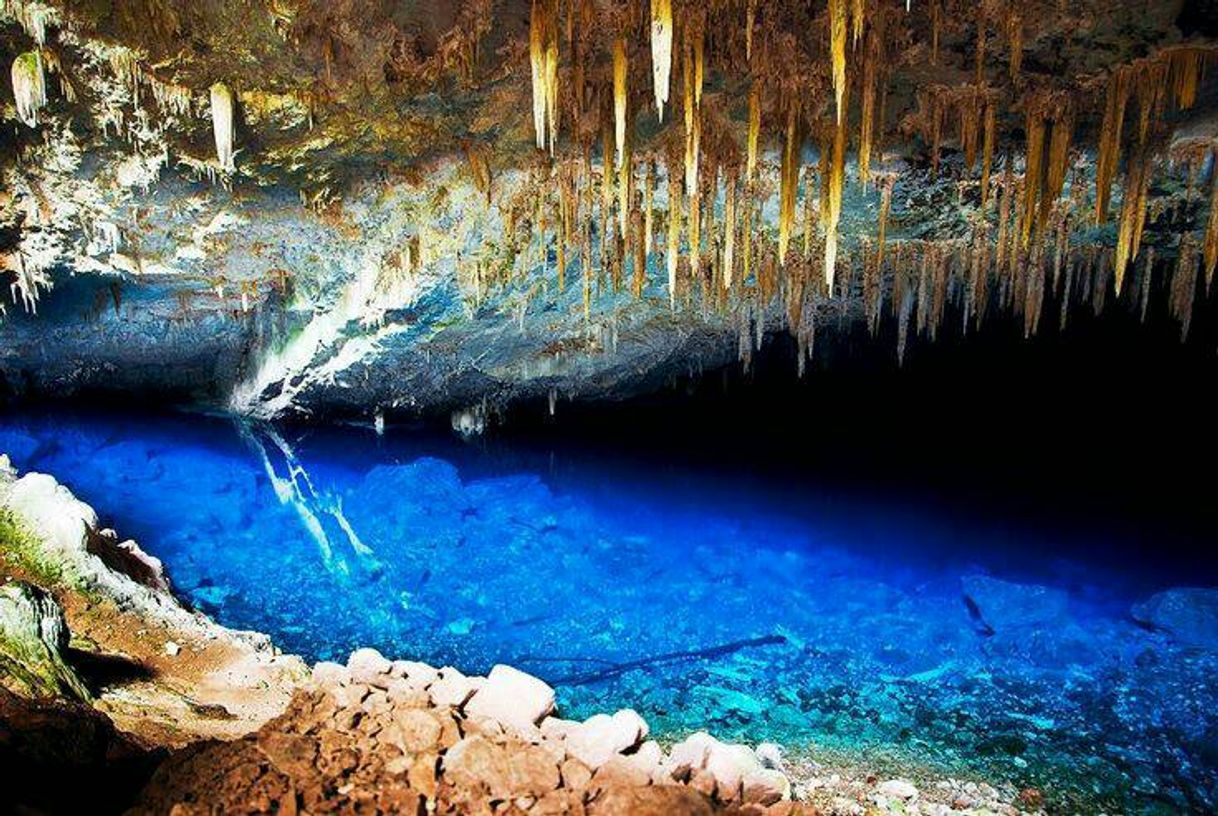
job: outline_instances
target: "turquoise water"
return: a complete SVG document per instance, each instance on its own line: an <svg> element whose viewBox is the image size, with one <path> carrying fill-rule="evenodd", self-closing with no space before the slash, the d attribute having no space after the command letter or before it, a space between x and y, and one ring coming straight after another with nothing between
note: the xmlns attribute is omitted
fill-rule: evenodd
<svg viewBox="0 0 1218 816"><path fill-rule="evenodd" d="M401 431L380 439L367 430L294 433L200 417L134 417L42 414L0 420L0 446L19 468L50 471L101 512L104 522L163 559L179 594L228 625L268 632L283 649L314 659L342 659L358 645L477 673L497 662L513 663L554 683L567 717L632 705L663 735L707 727L724 736L866 753L1043 788L1058 802L1164 812L1211 811L1218 803L1218 653L1195 637L1186 643L1133 618L1129 609L1159 589L1204 578L1184 564L1172 575L1049 524L1034 529L955 510L949 500L924 506L887 495L659 467L599 461L578 451L520 451Z"/></svg>

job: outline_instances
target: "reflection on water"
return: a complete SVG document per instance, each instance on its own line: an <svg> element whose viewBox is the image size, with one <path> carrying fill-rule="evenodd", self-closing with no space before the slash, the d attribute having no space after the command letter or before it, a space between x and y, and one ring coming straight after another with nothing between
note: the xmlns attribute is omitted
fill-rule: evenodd
<svg viewBox="0 0 1218 816"><path fill-rule="evenodd" d="M340 659L357 646L482 673L496 662L511 662L556 684L566 716L633 705L663 734L709 726L721 735L845 749L883 749L929 764L976 770L1052 790L1129 797L1132 809L1206 809L1218 804L1218 689L1210 679L1218 666L1218 614L1209 595L1166 596L1169 602L1129 611L1164 585L1137 564L1110 564L1111 553L1036 533L971 522L879 497L851 497L813 488L776 491L764 482L580 462L573 468L553 467L544 457L483 455L431 437L351 431L299 438L268 428L200 418L44 417L10 417L0 424L0 446L20 468L50 471L100 511L104 521L164 560L178 592L228 625L269 632L283 648L313 659Z"/></svg>

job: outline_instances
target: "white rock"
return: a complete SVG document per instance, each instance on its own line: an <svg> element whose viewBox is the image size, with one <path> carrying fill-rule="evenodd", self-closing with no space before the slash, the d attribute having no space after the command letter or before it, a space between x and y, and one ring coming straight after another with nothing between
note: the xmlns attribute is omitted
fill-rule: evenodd
<svg viewBox="0 0 1218 816"><path fill-rule="evenodd" d="M789 779L780 771L769 768L760 768L747 773L743 778L742 784L744 801L769 806L781 801L788 801L791 797L791 785Z"/></svg>
<svg viewBox="0 0 1218 816"><path fill-rule="evenodd" d="M437 669L425 663L414 661L395 660L392 664L390 675L397 678L405 680L412 688L425 689L439 678L439 673Z"/></svg>
<svg viewBox="0 0 1218 816"><path fill-rule="evenodd" d="M705 767L716 779L722 799L728 800L739 796L744 777L756 771L762 771L763 767L752 750L745 745L716 743L708 748Z"/></svg>
<svg viewBox="0 0 1218 816"><path fill-rule="evenodd" d="M907 801L915 798L919 794L917 789L910 781L899 779L883 781L877 788L878 792L886 796Z"/></svg>
<svg viewBox="0 0 1218 816"><path fill-rule="evenodd" d="M662 783L667 775L667 767L663 751L659 744L652 739L643 743L634 753L626 755L622 758L648 775L651 781L657 784Z"/></svg>
<svg viewBox="0 0 1218 816"><path fill-rule="evenodd" d="M392 667L392 663L380 654L377 650L369 648L362 648L352 652L347 662L347 667L354 682L375 685L383 685Z"/></svg>
<svg viewBox="0 0 1218 816"><path fill-rule="evenodd" d="M708 752L711 746L720 744L706 732L696 732L673 746L670 752L669 766L674 778L682 778L692 771L701 769L705 767Z"/></svg>
<svg viewBox="0 0 1218 816"><path fill-rule="evenodd" d="M552 716L544 718L540 725L540 730L543 737L548 740L554 742L561 742L574 730L582 724L577 721L568 720Z"/></svg>
<svg viewBox="0 0 1218 816"><path fill-rule="evenodd" d="M781 747L775 743L769 742L765 742L758 745L754 752L764 768L776 770L781 770L785 767Z"/></svg>
<svg viewBox="0 0 1218 816"><path fill-rule="evenodd" d="M593 769L599 768L613 757L636 747L648 734L648 725L634 710L624 709L611 716L595 715L569 731L566 736L565 743L567 752Z"/></svg>
<svg viewBox="0 0 1218 816"><path fill-rule="evenodd" d="M312 674L313 681L320 686L327 688L334 688L348 684L351 679L350 673L346 667L336 663L323 661L318 663L313 667Z"/></svg>
<svg viewBox="0 0 1218 816"><path fill-rule="evenodd" d="M554 710L554 690L541 680L513 668L503 665L496 665L465 707L466 714L471 717L491 719L508 728L527 734L535 732L539 723Z"/></svg>
<svg viewBox="0 0 1218 816"><path fill-rule="evenodd" d="M434 705L439 707L450 706L454 708L459 708L467 703L476 691L476 687L472 680L453 667L445 667L438 670L437 679L431 683L427 690Z"/></svg>
<svg viewBox="0 0 1218 816"><path fill-rule="evenodd" d="M175 641L167 641L164 648L166 654L171 657L175 657L181 652L181 648Z"/></svg>

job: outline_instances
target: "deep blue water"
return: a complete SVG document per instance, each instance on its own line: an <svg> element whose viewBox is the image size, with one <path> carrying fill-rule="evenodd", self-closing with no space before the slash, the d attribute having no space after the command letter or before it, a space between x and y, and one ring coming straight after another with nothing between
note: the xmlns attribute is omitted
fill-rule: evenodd
<svg viewBox="0 0 1218 816"><path fill-rule="evenodd" d="M179 593L227 625L268 632L282 648L312 659L342 659L358 645L479 674L498 661L512 663L555 683L567 717L633 705L664 735L708 726L720 735L884 756L1046 788L1058 801L1115 803L1134 811L1206 811L1218 802L1218 654L1140 627L1129 615L1131 605L1168 586L1212 580L1185 559L1138 560L1135 543L1084 538L1076 526L988 517L984 509L910 500L891 489L869 492L752 474L747 478L627 459L598 460L581 451L518 451L394 429L383 440L362 429L291 433L206 417L79 416L51 413L0 420L0 447L19 468L49 471L99 510L104 522L163 559Z"/></svg>

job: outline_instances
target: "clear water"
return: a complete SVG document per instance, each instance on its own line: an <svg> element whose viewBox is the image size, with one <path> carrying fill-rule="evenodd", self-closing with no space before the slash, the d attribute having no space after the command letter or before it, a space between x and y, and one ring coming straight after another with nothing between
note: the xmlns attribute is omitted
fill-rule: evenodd
<svg viewBox="0 0 1218 816"><path fill-rule="evenodd" d="M817 486L590 460L577 452L538 454L393 431L384 440L360 429L293 436L204 417L73 416L49 414L0 420L0 446L20 468L50 471L103 514L103 521L163 559L179 593L227 625L267 632L285 649L312 659L342 659L358 645L479 674L498 661L517 665L553 682L567 717L632 705L665 736L705 727L727 737L864 753L870 761L914 763L1042 787L1063 806L1170 812L1211 810L1218 802L1218 653L1180 645L1133 622L1129 605L1170 584L1197 582L1188 564L1157 572L1071 533L964 515L949 500L919 507L891 494L854 494Z"/></svg>

